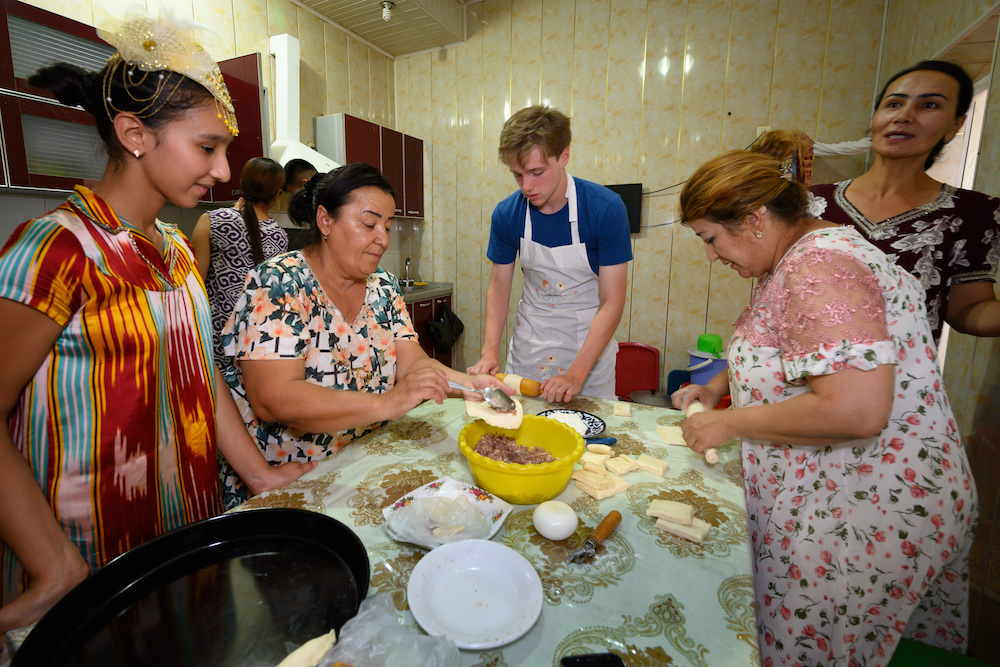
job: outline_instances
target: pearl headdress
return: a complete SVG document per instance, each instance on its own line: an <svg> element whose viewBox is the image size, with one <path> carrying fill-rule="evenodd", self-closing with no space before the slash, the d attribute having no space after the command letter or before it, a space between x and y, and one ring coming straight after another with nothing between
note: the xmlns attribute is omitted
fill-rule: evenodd
<svg viewBox="0 0 1000 667"><path fill-rule="evenodd" d="M110 116L122 111L114 107L111 94L111 84L120 75L123 87L134 101L149 103L135 114L141 118L156 114L180 86L182 80L165 75L164 70L173 72L196 81L208 90L214 97L218 116L235 137L239 132L232 101L218 65L202 45L202 39L212 34L207 28L190 21L181 21L162 10L158 18L150 17L132 9L118 25L110 29L97 29L100 37L116 48L117 52L111 56L105 69L102 95ZM158 72L159 80L152 95L148 97L136 97L133 92L153 72ZM160 95L168 85L174 87L166 96Z"/></svg>

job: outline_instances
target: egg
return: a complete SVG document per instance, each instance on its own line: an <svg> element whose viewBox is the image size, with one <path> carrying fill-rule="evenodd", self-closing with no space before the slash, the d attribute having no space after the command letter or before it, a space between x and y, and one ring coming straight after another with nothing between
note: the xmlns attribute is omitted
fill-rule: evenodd
<svg viewBox="0 0 1000 667"><path fill-rule="evenodd" d="M551 500L539 504L535 509L532 516L533 524L538 533L549 540L558 541L567 539L574 534L578 525L578 518L574 510L567 504L560 501Z"/></svg>

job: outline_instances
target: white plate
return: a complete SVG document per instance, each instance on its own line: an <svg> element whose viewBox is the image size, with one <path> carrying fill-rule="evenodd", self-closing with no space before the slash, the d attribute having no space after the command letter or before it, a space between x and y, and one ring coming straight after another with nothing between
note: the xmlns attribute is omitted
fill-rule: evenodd
<svg viewBox="0 0 1000 667"><path fill-rule="evenodd" d="M593 438L604 432L606 424L602 419L591 413L583 411L568 409L553 409L539 412L537 416L548 417L554 414L564 414L575 415L580 418L586 428L586 432L580 434L585 438Z"/></svg>
<svg viewBox="0 0 1000 667"><path fill-rule="evenodd" d="M418 498L437 498L452 499L463 496L482 512L489 522L491 527L486 539L492 538L499 530L512 509L512 505L478 487L445 476L423 486L403 496L382 510L384 519L383 530L393 539L400 541L407 541L394 534L389 525L392 515ZM443 543L428 532L426 538L418 542L412 542L429 549L434 549Z"/></svg>
<svg viewBox="0 0 1000 667"><path fill-rule="evenodd" d="M407 597L410 610L420 626L430 635L446 637L454 641L459 648L481 650L501 646L516 640L528 632L540 616L543 603L542 587L538 574L525 558L509 547L485 540L467 540L443 545L424 556L413 569L407 587Z"/></svg>

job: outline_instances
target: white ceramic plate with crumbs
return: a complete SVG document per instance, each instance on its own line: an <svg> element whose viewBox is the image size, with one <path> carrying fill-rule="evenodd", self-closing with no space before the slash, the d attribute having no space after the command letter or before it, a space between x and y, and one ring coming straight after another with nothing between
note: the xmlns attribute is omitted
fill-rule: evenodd
<svg viewBox="0 0 1000 667"><path fill-rule="evenodd" d="M543 603L542 587L539 576L527 559L510 547L485 540L467 540L444 545L428 553L414 567L407 586L407 597L410 610L418 623L429 635L448 637L461 649L482 650L501 646L517 640L532 628L540 616Z"/></svg>
<svg viewBox="0 0 1000 667"><path fill-rule="evenodd" d="M512 509L512 505L474 485L458 481L445 476L405 494L382 510L384 520L383 529L392 539L414 543L429 549L438 547L445 542L436 538L428 531L427 536L417 536L413 539L404 539L392 530L392 516L415 500L423 498L432 498L455 499L463 496L484 515L490 527L485 539L490 539L497 533Z"/></svg>
<svg viewBox="0 0 1000 667"><path fill-rule="evenodd" d="M582 422L586 431L581 433L582 437L587 438L592 438L597 436L604 432L606 424L602 419L591 413L583 411L568 409L553 409L544 411L538 413L538 416L553 418L564 421L558 417L562 415L569 416L575 416ZM565 420L564 423L569 423L570 420Z"/></svg>

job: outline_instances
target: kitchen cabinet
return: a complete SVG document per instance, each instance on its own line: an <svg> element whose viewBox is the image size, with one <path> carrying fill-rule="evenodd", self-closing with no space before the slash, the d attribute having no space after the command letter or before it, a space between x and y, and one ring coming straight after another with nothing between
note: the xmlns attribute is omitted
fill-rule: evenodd
<svg viewBox="0 0 1000 667"><path fill-rule="evenodd" d="M230 180L224 183L216 183L211 192L212 201L218 202L236 201L241 195L240 182L243 167L250 159L266 155L264 148L262 109L263 108L260 54L255 53L244 56L218 62L231 97L238 121L240 133L229 146L227 152L231 175Z"/></svg>
<svg viewBox="0 0 1000 667"><path fill-rule="evenodd" d="M365 162L379 169L396 191L396 216L420 218L424 217L423 140L399 132L344 113L339 113L315 118L316 150L338 163Z"/></svg>
<svg viewBox="0 0 1000 667"><path fill-rule="evenodd" d="M446 307L451 308L452 300L452 294L414 301L407 304L407 310L422 348L430 356L436 359L446 366L451 367L452 359L451 350L445 353L435 352L431 340L426 324L439 314L441 308Z"/></svg>
<svg viewBox="0 0 1000 667"><path fill-rule="evenodd" d="M26 79L40 67L60 61L69 62L91 71L101 70L114 49L99 38L93 27L14 0L0 0L0 120L5 157L11 186L56 190L70 190L77 184L92 186L104 175L106 157L92 117L79 109L59 104L49 91L30 86ZM228 150L232 177L229 183L216 185L207 197L207 201L232 201L239 197L239 180L243 165L251 157L264 155L259 55L250 55L218 62L232 96L241 131Z"/></svg>
<svg viewBox="0 0 1000 667"><path fill-rule="evenodd" d="M395 216L404 216L404 180L403 157L403 133L382 126L380 130L381 144L381 162L383 175L393 188L395 192Z"/></svg>
<svg viewBox="0 0 1000 667"><path fill-rule="evenodd" d="M403 191L405 216L424 218L423 145L423 140L404 134L403 141L403 178L404 184Z"/></svg>

